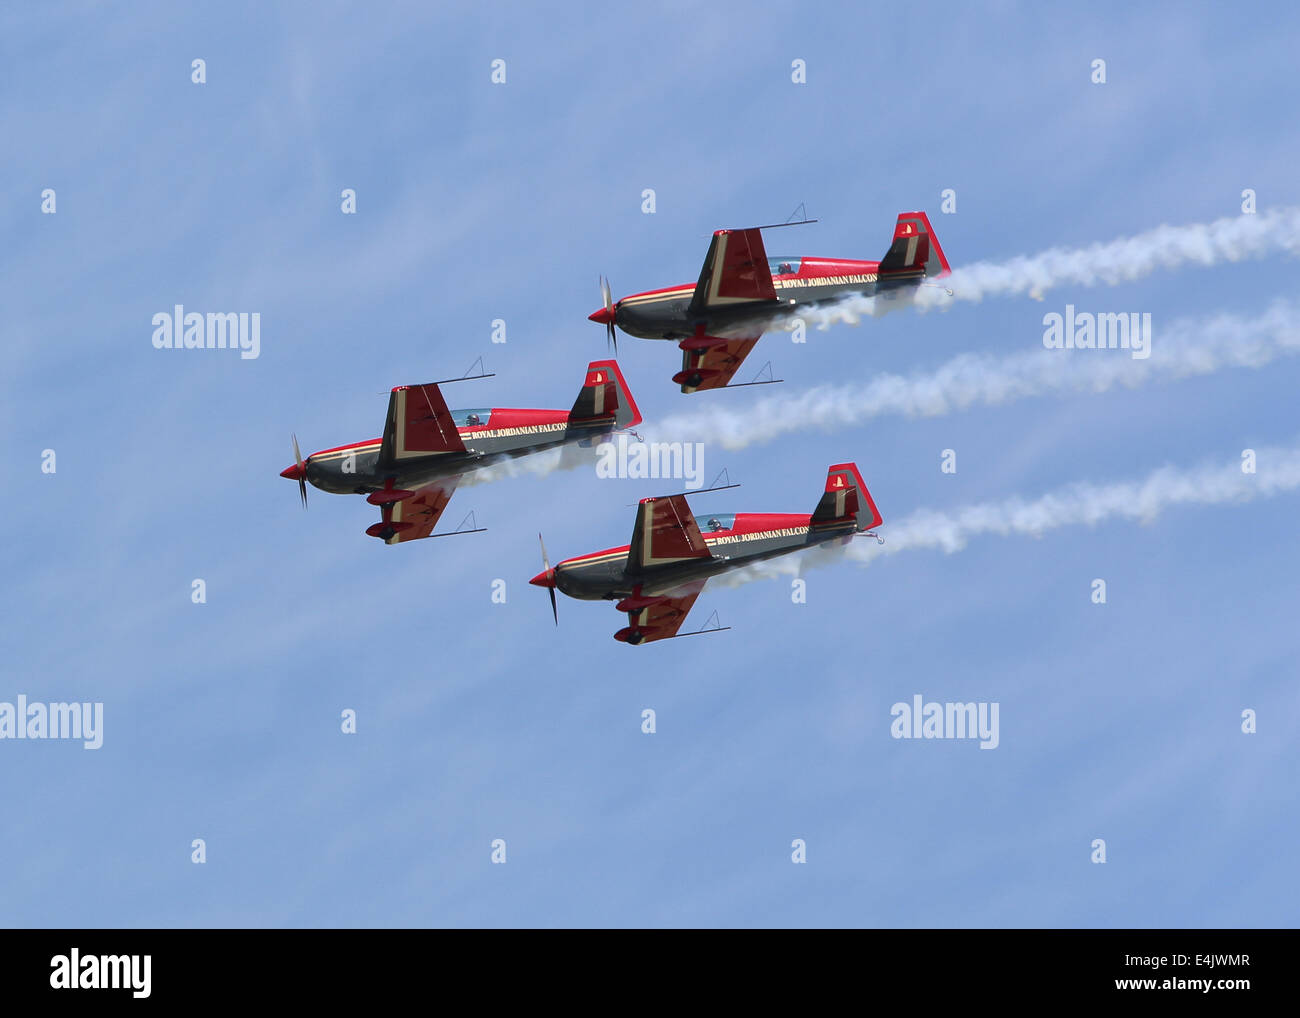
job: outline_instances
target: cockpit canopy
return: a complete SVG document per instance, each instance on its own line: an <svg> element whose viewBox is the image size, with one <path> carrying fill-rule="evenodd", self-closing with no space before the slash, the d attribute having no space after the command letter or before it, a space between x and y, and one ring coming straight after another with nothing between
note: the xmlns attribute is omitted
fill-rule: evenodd
<svg viewBox="0 0 1300 1018"><path fill-rule="evenodd" d="M473 409L449 410L450 414L456 427L459 428L479 426L488 424L492 412L491 408L477 408Z"/></svg>
<svg viewBox="0 0 1300 1018"><path fill-rule="evenodd" d="M795 275L799 272L802 258L782 257L770 257L768 260L771 276Z"/></svg>
<svg viewBox="0 0 1300 1018"><path fill-rule="evenodd" d="M705 515L699 515L694 518L697 525L702 534L706 536L714 532L730 530L734 527L736 513L716 513Z"/></svg>

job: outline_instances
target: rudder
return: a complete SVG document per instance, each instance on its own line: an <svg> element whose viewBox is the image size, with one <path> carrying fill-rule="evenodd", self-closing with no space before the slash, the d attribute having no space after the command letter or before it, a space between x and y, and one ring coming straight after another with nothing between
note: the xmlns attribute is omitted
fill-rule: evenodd
<svg viewBox="0 0 1300 1018"><path fill-rule="evenodd" d="M883 520L854 462L832 465L828 470L824 492L811 518L811 524L842 524L849 521L854 522L859 530L869 530L879 525Z"/></svg>
<svg viewBox="0 0 1300 1018"><path fill-rule="evenodd" d="M584 384L570 412L570 422L578 425L612 423L619 429L633 427L642 421L639 411L616 361L606 360L589 363Z"/></svg>
<svg viewBox="0 0 1300 1018"><path fill-rule="evenodd" d="M942 278L952 272L926 213L920 211L900 213L897 219L893 239L889 250L879 264L879 280L888 287L917 283L924 278Z"/></svg>

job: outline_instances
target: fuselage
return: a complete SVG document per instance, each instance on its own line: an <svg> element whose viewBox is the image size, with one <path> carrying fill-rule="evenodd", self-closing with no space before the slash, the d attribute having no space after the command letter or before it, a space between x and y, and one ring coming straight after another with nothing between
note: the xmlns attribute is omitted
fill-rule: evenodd
<svg viewBox="0 0 1300 1018"><path fill-rule="evenodd" d="M694 559L642 571L628 569L629 545L625 545L561 561L552 569L555 587L572 598L584 600L619 599L633 595L652 596L668 592L684 583L714 576L761 560L780 556L832 541L849 539L857 530L856 520L812 526L810 514L721 513L695 516L700 533L711 552L710 558Z"/></svg>
<svg viewBox="0 0 1300 1018"><path fill-rule="evenodd" d="M802 257L767 259L777 300L757 301L707 309L704 313L691 312L695 283L642 292L622 298L614 304L613 321L623 331L638 338L680 340L702 332L714 336L755 336L798 314L798 308L838 300L850 295L876 296L912 287L924 277L924 271L888 273L882 285L878 261ZM593 321L608 322L611 313L603 308L589 316Z"/></svg>
<svg viewBox="0 0 1300 1018"><path fill-rule="evenodd" d="M505 460L578 441L598 440L611 433L611 425L588 427L570 424L570 412L561 410L505 408L482 408L450 411L466 451L428 455L379 466L381 439L358 442L315 452L305 459L307 481L320 490L339 494L368 493L386 488L413 489L440 479L462 474Z"/></svg>

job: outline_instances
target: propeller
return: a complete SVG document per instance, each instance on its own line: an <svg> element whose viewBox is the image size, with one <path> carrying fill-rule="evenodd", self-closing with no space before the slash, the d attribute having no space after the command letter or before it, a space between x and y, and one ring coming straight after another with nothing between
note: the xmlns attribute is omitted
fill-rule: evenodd
<svg viewBox="0 0 1300 1018"><path fill-rule="evenodd" d="M609 282L605 277L600 276L600 285L604 308L607 313L607 350L611 345L616 358L617 356L617 343L615 322L616 308L612 296L612 291Z"/></svg>
<svg viewBox="0 0 1300 1018"><path fill-rule="evenodd" d="M307 507L307 499L306 466L301 456L298 442L295 433L292 438L295 461L298 468L298 481L302 505L305 510Z"/></svg>
<svg viewBox="0 0 1300 1018"><path fill-rule="evenodd" d="M558 626L558 609L554 581L548 587L555 625ZM550 574L551 568L542 536L539 531L539 545L540 543L544 567L544 574Z"/></svg>

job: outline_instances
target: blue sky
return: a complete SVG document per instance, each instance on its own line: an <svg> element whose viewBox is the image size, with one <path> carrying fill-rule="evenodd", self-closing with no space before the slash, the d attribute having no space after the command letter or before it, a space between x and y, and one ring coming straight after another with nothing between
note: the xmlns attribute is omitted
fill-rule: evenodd
<svg viewBox="0 0 1300 1018"><path fill-rule="evenodd" d="M599 479L589 470L520 477L458 491L444 522L472 511L489 533L389 548L363 534L376 515L362 500L315 493L305 515L283 469L296 431L306 451L379 435L389 387L460 374L480 355L497 377L456 388L452 405L568 406L605 336L589 321L603 272L619 294L695 279L713 228L783 220L801 201L820 222L769 240L769 252L879 258L899 210L926 208L954 266L1237 214L1244 187L1266 208L1296 204L1296 14L1284 6L1137 12L1117 3L1069 14L1014 4L877 11L835 5L680 4L431 11L420 5L50 5L0 15L2 377L5 662L0 699L103 701L104 746L2 741L0 916L13 926L1240 926L1294 925L1297 753L1295 496L1170 511L1157 520L974 541L961 553L913 552L809 572L807 604L792 604L788 579L704 592L695 621L717 608L730 633L628 649L610 638L623 621L608 605L562 601L556 630L543 592L529 587L543 530L553 560L627 541L635 504L656 482ZM1264 369L799 435L730 453L706 442L706 476L726 467L741 489L699 498L700 509L811 512L829 463L856 460L885 519L1019 496L1296 443L1298 364L1285 358ZM959 352L1013 353L1041 346L1043 312L1064 306L1152 313L1155 323L1227 309L1248 314L1294 289L1295 261L1273 258L1025 299L1001 299L763 341L756 352L796 389L936 366ZM261 313L261 356L154 350L150 317L174 306ZM925 698L1000 703L1001 745L891 739L891 704ZM648 423L709 399L743 405L763 390L680 396L674 346L621 338L620 362ZM341 189L357 190L358 215L339 213ZM1108 604L1090 603L1092 578L1108 580ZM957 190L957 214L939 214L942 189ZM939 472L942 449L958 450L957 474ZM1107 60L1107 84L1089 82L1092 59ZM40 214L42 189L57 191L57 214ZM340 733L341 710L357 711L357 734ZM207 61L207 84L190 83L192 59ZM1258 711L1258 734L1240 733L1245 708ZM1089 862L1094 838L1107 840L1107 864ZM508 863L490 863L494 838L507 840ZM206 580L207 604L190 603L192 579ZM792 839L807 841L807 864L791 864ZM192 839L206 839L207 863L190 863ZM642 709L657 711L657 733L640 732Z"/></svg>

